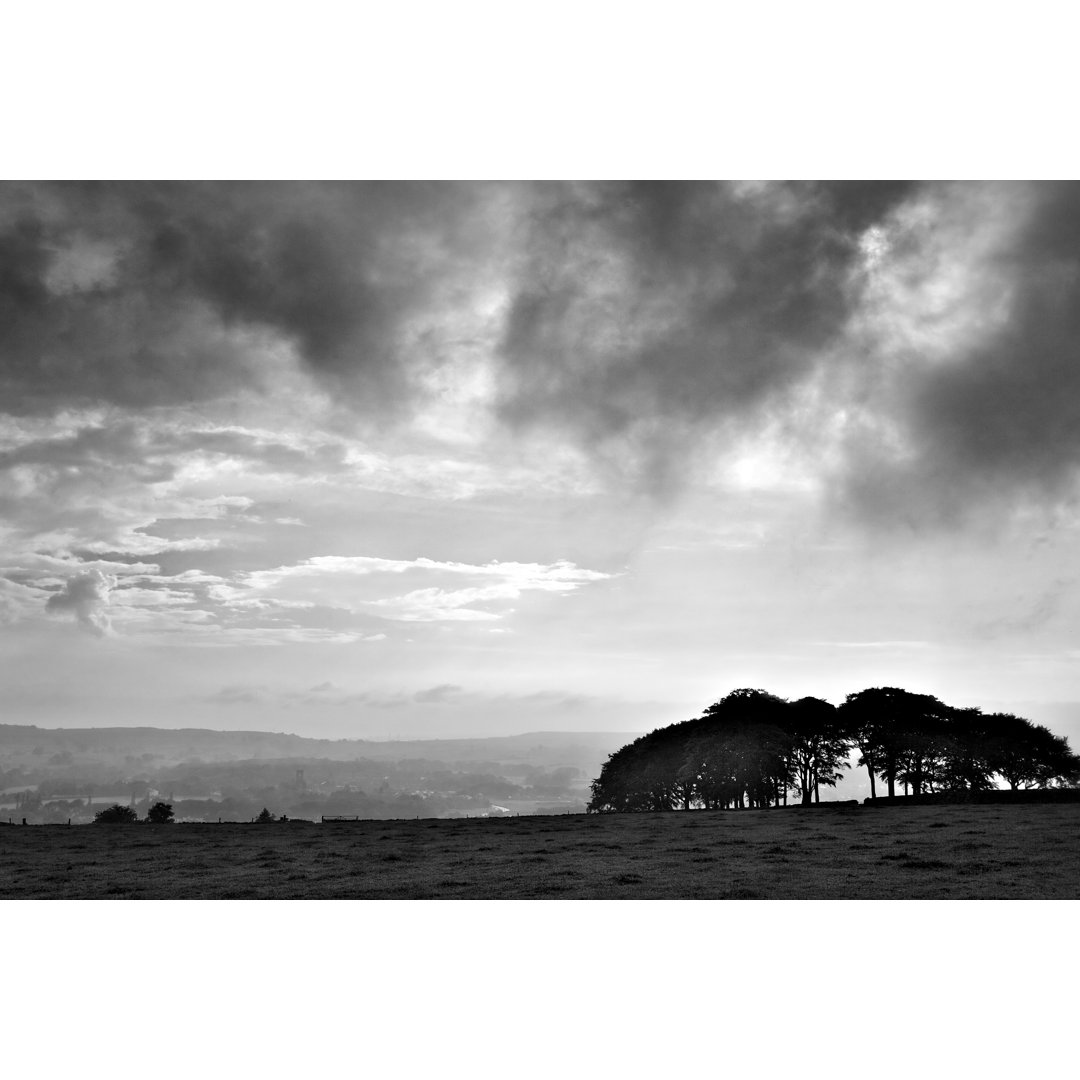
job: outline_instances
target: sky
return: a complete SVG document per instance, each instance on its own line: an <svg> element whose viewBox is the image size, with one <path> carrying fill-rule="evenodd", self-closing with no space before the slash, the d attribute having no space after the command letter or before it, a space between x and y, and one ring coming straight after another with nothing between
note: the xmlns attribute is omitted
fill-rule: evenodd
<svg viewBox="0 0 1080 1080"><path fill-rule="evenodd" d="M5 722L58 726L145 725L274 730L331 738L454 738L548 730L637 732L693 716L737 686L839 701L868 686L894 685L992 711L1016 711L1080 741L1077 542L1080 537L1080 185L1067 183L724 183L145 183L0 183L0 657Z"/></svg>

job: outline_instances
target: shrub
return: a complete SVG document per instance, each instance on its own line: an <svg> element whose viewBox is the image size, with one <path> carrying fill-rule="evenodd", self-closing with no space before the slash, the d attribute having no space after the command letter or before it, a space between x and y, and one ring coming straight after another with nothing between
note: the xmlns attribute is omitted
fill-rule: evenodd
<svg viewBox="0 0 1080 1080"><path fill-rule="evenodd" d="M138 821L137 813L133 808L119 804L114 804L94 814L94 822L107 824L118 823L130 823Z"/></svg>

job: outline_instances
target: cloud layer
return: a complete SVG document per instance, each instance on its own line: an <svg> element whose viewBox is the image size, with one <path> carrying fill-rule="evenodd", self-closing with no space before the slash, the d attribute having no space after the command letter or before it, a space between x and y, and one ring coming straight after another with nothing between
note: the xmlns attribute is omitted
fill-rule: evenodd
<svg viewBox="0 0 1080 1080"><path fill-rule="evenodd" d="M785 405L787 396L814 373L843 335L858 299L851 282L860 258L859 237L906 196L907 184L768 184L636 183L542 186L535 191L522 240L522 255L501 343L503 370L501 413L516 424L557 423L618 465L627 465L657 489L675 483L706 435L760 422L762 410Z"/></svg>
<svg viewBox="0 0 1080 1080"><path fill-rule="evenodd" d="M46 412L59 406L109 402L138 407L204 401L252 384L274 391L275 350L284 351L328 383L347 385L374 411L393 407L408 391L408 369L401 361L411 335L423 335L425 319L442 303L484 231L474 220L480 189L455 184L63 183L46 185L7 184L0 192L0 332L6 346L0 388L11 412Z"/></svg>
<svg viewBox="0 0 1080 1080"><path fill-rule="evenodd" d="M869 530L957 528L974 520L1074 514L1080 446L1080 184L850 183L557 183L517 184L114 183L0 184L0 529L5 551L0 608L6 621L66 613L92 635L173 634L194 641L375 641L392 626L453 625L462 632L509 620L517 605L577 592L616 575L621 565L572 550L570 521L589 493L672 495L693 486L797 490ZM495 492L505 505L566 498L559 548L538 541L528 556L455 536L463 520L431 509L458 500L474 508ZM405 512L421 540L405 551L387 519ZM516 543L535 540L520 523Z"/></svg>
<svg viewBox="0 0 1080 1080"><path fill-rule="evenodd" d="M51 416L64 409L122 408L127 414L165 407L207 406L240 393L292 394L299 376L342 409L337 422L382 426L461 407L466 398L511 430L583 448L606 479L664 493L701 474L718 452L768 427L799 453L814 456L821 481L842 504L866 517L940 522L969 508L1018 498L1057 499L1072 492L1080 450L1076 349L1080 282L1080 195L1076 184L728 183L493 184L133 183L6 184L0 190L0 395L11 416ZM225 436L197 435L207 449Z"/></svg>
<svg viewBox="0 0 1080 1080"><path fill-rule="evenodd" d="M866 340L877 366L872 378L863 379L865 420L845 462L848 490L860 508L872 514L935 522L954 520L972 506L1029 503L1049 505L1074 499L1080 446L1080 185L1072 184L935 185L885 220L877 238L882 247L875 268L879 293L870 304L872 330ZM895 431L895 440L873 436Z"/></svg>

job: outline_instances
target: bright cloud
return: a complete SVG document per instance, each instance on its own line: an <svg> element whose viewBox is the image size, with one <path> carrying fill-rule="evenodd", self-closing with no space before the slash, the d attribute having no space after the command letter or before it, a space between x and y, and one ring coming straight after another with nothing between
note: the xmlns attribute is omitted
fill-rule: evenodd
<svg viewBox="0 0 1080 1080"><path fill-rule="evenodd" d="M297 597L318 598L318 602L355 611L369 611L394 620L426 622L447 621L494 621L504 616L505 602L518 600L526 592L570 593L587 584L608 579L615 575L578 567L564 559L551 564L496 562L481 565L429 559L398 560L364 556L320 556L299 564L250 573L241 586L226 586L221 594L226 603L241 604L251 601L251 593L280 602ZM386 597L386 577L407 576L417 580L474 579L481 584L451 588L429 585Z"/></svg>

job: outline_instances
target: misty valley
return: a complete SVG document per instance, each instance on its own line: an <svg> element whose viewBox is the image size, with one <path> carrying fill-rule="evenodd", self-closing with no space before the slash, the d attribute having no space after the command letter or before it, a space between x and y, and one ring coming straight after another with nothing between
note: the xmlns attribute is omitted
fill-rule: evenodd
<svg viewBox="0 0 1080 1080"><path fill-rule="evenodd" d="M170 804L178 822L250 821L266 808L275 816L313 820L328 816L388 819L583 812L591 781L606 756L629 736L545 733L492 739L377 742L314 739L270 733L143 729L47 729L3 724L0 728L0 820L41 824L86 824L111 803L130 806L141 819L158 800Z"/></svg>

